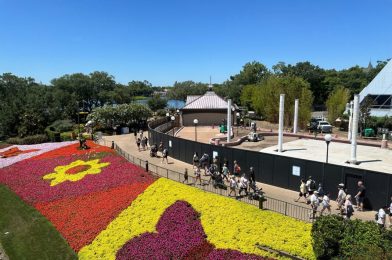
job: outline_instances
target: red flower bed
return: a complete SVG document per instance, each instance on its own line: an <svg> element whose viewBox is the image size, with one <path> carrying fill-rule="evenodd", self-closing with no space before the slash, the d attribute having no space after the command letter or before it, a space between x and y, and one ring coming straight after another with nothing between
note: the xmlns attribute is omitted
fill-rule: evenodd
<svg viewBox="0 0 392 260"><path fill-rule="evenodd" d="M79 143L74 144L57 149L34 157L29 160L37 160L45 158L46 159L59 157L63 156L82 155L92 155L98 153L104 152L109 153L115 153L115 151L105 146L101 146L95 143L88 139L87 144L87 145L91 148L87 150L83 150L79 149Z"/></svg>
<svg viewBox="0 0 392 260"><path fill-rule="evenodd" d="M76 182L67 181L55 186L50 186L50 181L43 180L43 176L54 171L55 167L61 165L67 165L76 160L81 158L88 159L84 157L59 157L54 159L26 160L22 162L0 170L0 183L6 184L24 200L32 204L40 202L47 202L59 199L76 197L94 192L108 190L112 188L127 184L138 183L142 184L147 183L152 183L154 178L138 166L131 164L121 157L116 155L109 155L99 160L102 162L108 162L111 164L101 169L101 173L94 175L88 175L81 180Z"/></svg>
<svg viewBox="0 0 392 260"><path fill-rule="evenodd" d="M72 248L76 251L80 250L83 246L89 244L122 210L130 205L132 201L150 185L152 181L143 183L135 183L113 188L103 192L95 192L73 198L67 198L47 203L39 203L34 206L50 220L68 242Z"/></svg>
<svg viewBox="0 0 392 260"><path fill-rule="evenodd" d="M39 151L39 149L21 150L17 147L13 147L3 152L0 152L0 158L7 158L15 156L26 153L34 152L35 151Z"/></svg>

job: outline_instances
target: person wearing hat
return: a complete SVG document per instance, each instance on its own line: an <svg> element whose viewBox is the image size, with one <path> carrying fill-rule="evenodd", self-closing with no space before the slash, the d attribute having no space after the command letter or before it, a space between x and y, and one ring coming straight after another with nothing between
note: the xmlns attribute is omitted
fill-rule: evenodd
<svg viewBox="0 0 392 260"><path fill-rule="evenodd" d="M311 216L309 217L314 219L316 215L319 205L318 192L316 191L314 191L312 195L310 197L310 205L312 209Z"/></svg>
<svg viewBox="0 0 392 260"><path fill-rule="evenodd" d="M341 182L338 186L338 195L336 200L338 205L337 211L338 209L342 214L342 207L345 202L346 196L346 194L344 188L344 184L342 183Z"/></svg>

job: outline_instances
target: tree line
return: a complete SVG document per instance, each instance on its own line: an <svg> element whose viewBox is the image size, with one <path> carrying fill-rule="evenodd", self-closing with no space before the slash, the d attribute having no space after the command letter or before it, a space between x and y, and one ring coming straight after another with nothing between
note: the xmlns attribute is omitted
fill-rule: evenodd
<svg viewBox="0 0 392 260"><path fill-rule="evenodd" d="M90 112L95 108L110 105L128 104L140 97L152 97L149 103L152 110L159 109L166 104L159 95L152 95L156 92L167 91L167 99L174 99L185 100L187 95L202 95L208 90L208 84L194 81L175 82L173 86L167 87L153 86L149 81L131 81L127 84L121 84L115 81L114 77L105 72L96 71L89 74L77 73L64 75L54 79L48 84L37 83L32 77L19 77L10 73L0 74L0 139L12 136L25 136L43 133L46 126L57 120L70 119L76 122L78 111L85 111ZM225 98L231 98L235 103L248 109L256 111L268 120L275 121L276 117L277 102L280 93L286 93L287 121L291 121L291 103L295 98L299 98L301 111L300 118L301 122L305 122L309 115L310 111L318 106L326 106L336 107L334 114L340 114L341 105L346 98L339 98L342 92L347 98L361 91L385 65L387 61L379 61L374 68L365 68L357 66L342 70L324 69L309 62L300 62L293 65L280 62L269 69L262 63L255 61L245 64L239 73L231 76L228 80L220 84L213 84L213 91ZM334 97L334 101L325 103L329 97Z"/></svg>

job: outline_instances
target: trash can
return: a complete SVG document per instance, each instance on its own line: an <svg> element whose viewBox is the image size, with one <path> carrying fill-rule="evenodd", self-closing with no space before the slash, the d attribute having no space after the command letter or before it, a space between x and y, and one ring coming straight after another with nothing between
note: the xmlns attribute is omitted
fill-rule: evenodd
<svg viewBox="0 0 392 260"><path fill-rule="evenodd" d="M373 137L375 134L374 130L371 128L366 128L364 131L365 138L366 137Z"/></svg>

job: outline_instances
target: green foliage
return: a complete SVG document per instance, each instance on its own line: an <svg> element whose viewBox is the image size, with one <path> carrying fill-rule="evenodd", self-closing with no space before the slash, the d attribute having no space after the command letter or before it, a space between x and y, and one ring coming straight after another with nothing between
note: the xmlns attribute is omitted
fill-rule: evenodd
<svg viewBox="0 0 392 260"><path fill-rule="evenodd" d="M43 143L48 141L48 139L47 135L41 134L37 135L28 136L23 138L17 137L7 139L7 143L11 144L24 145L36 144Z"/></svg>
<svg viewBox="0 0 392 260"><path fill-rule="evenodd" d="M328 112L328 120L332 123L341 115L342 115L345 109L346 105L349 100L350 95L349 90L343 87L339 86L340 87L335 88L333 92L331 92L326 103Z"/></svg>
<svg viewBox="0 0 392 260"><path fill-rule="evenodd" d="M235 85L242 85L242 86L259 83L268 78L271 73L270 72L266 66L259 62L255 61L251 62L249 62L245 64L240 72L240 73L230 77L230 80L234 82Z"/></svg>
<svg viewBox="0 0 392 260"><path fill-rule="evenodd" d="M344 220L340 217L335 215L331 215L327 216L323 216L317 219L312 228L313 246L316 255L318 259L391 259L392 237L391 231L381 230L376 223L368 221L366 222L359 220Z"/></svg>
<svg viewBox="0 0 392 260"><path fill-rule="evenodd" d="M73 129L74 125L74 124L71 120L67 119L65 120L57 120L50 125L49 124L49 128L53 128L55 130L53 131L62 132L71 131Z"/></svg>
<svg viewBox="0 0 392 260"><path fill-rule="evenodd" d="M152 111L147 107L143 105L139 104L131 103L133 104L123 104L119 105L111 106L106 105L102 107L98 107L93 110L93 112L88 115L87 120L92 120L96 124L98 128L102 127L105 128L109 128L113 127L117 125L124 126L128 126L132 124L141 122L147 120L152 115Z"/></svg>
<svg viewBox="0 0 392 260"><path fill-rule="evenodd" d="M313 247L315 253L318 259L330 259L339 255L341 251L340 244L340 240L342 240L344 236L345 223L343 221L342 217L335 215L329 216L322 216L314 223L312 227Z"/></svg>
<svg viewBox="0 0 392 260"><path fill-rule="evenodd" d="M50 222L36 210L32 207L26 204L15 194L5 186L0 185L0 196L1 200L0 207L0 242L9 258L10 259L77 259L77 256L64 239Z"/></svg>
<svg viewBox="0 0 392 260"><path fill-rule="evenodd" d="M160 95L153 95L153 97L147 101L149 102L147 103L149 107L152 111L156 111L160 109L164 109L167 105L167 100L160 97Z"/></svg>
<svg viewBox="0 0 392 260"><path fill-rule="evenodd" d="M257 113L263 115L268 121L276 123L279 118L279 100L280 94L285 94L285 116L284 121L285 125L292 125L294 110L294 103L295 99L299 99L299 125L303 127L306 125L310 117L311 107L313 101L313 97L312 93L309 89L309 84L301 78L292 76L279 76L281 77L271 76L266 81L254 88L252 104Z"/></svg>
<svg viewBox="0 0 392 260"><path fill-rule="evenodd" d="M200 82L196 83L194 81L190 81L178 82L176 81L173 86L173 87L169 88L167 95L168 99L184 100L185 101L187 96L190 95L203 95L208 89L208 85Z"/></svg>

